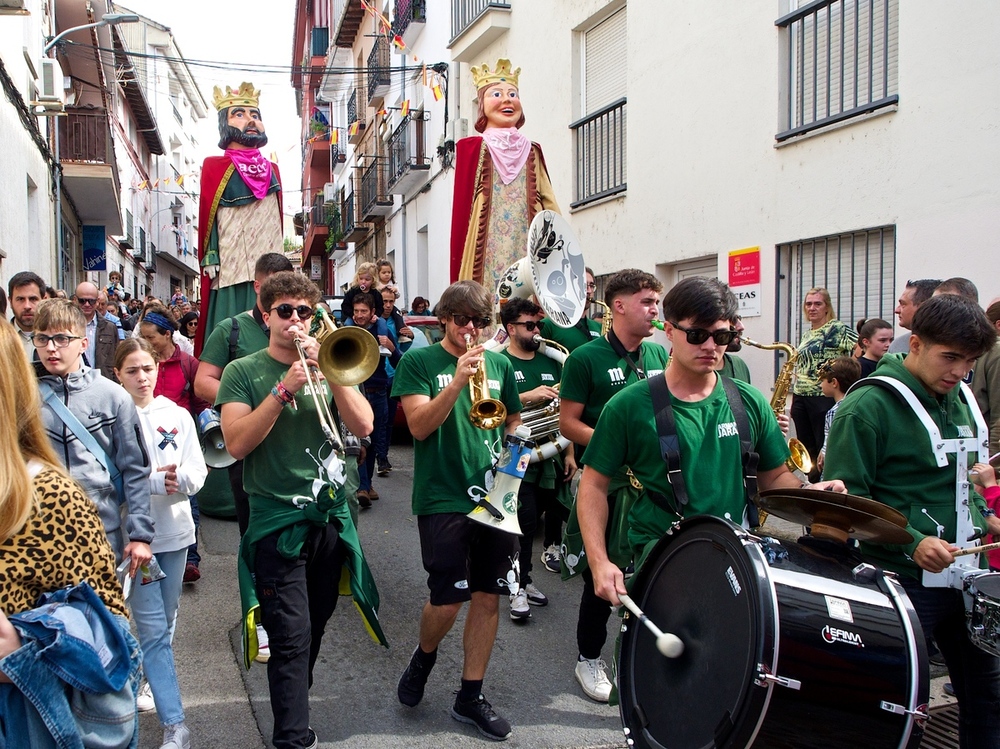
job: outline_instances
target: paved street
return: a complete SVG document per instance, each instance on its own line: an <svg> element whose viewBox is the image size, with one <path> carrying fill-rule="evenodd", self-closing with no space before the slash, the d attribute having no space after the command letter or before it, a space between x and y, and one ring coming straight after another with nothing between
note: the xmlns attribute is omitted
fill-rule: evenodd
<svg viewBox="0 0 1000 749"><path fill-rule="evenodd" d="M485 742L472 727L453 720L448 713L460 680L462 617L442 645L423 703L413 710L399 705L395 695L396 683L416 643L420 608L426 599L425 577L420 562L416 525L409 508L413 449L394 446L390 455L396 470L375 484L382 498L361 515L360 532L381 596L381 619L391 646L388 651L370 640L354 607L344 598L328 626L311 693L312 724L324 747L482 747ZM540 539L534 554L536 584L551 598L548 607L534 609L527 625L516 625L509 619L506 602L502 600L499 633L483 691L515 728L507 745L513 747L624 747L617 709L594 703L582 694L573 676L576 613L581 581L561 582L558 576L540 568ZM237 663L239 604L235 570L238 534L235 522L202 518L203 580L185 589L175 642L177 666L194 747L270 747L271 721L265 666L257 664L247 674ZM141 748L159 747L160 729L154 713L141 717ZM604 656L611 656L614 633L612 628Z"/></svg>

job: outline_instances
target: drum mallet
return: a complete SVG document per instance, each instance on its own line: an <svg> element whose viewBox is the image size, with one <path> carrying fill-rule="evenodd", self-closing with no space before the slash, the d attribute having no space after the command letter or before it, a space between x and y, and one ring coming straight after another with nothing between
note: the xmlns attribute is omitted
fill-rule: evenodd
<svg viewBox="0 0 1000 749"><path fill-rule="evenodd" d="M1000 549L1000 542L996 542L989 544L961 549L958 551L951 553L954 558L989 551L996 549Z"/></svg>
<svg viewBox="0 0 1000 749"><path fill-rule="evenodd" d="M680 638L671 633L665 633L658 628L634 602L628 594L619 594L619 598L622 602L656 638L656 648L665 656L671 658L677 658L684 652L684 645Z"/></svg>

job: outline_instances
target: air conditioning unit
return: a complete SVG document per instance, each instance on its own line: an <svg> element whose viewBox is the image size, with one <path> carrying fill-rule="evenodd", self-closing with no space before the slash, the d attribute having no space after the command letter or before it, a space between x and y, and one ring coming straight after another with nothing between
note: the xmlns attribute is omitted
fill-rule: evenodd
<svg viewBox="0 0 1000 749"><path fill-rule="evenodd" d="M42 102L51 102L64 103L64 87L63 72L56 59L45 57L40 60L40 69L38 100Z"/></svg>
<svg viewBox="0 0 1000 749"><path fill-rule="evenodd" d="M337 202L337 193L336 184L332 182L324 183L324 202Z"/></svg>

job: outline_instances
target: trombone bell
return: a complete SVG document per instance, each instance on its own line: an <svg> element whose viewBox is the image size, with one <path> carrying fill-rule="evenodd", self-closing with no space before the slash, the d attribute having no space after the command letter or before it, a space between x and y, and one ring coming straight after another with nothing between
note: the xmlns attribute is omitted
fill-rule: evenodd
<svg viewBox="0 0 1000 749"><path fill-rule="evenodd" d="M331 384L342 386L351 386L360 384L367 380L377 368L380 356L377 343L368 331L352 326L339 328L323 329L317 336L321 346L316 360L320 370Z"/></svg>

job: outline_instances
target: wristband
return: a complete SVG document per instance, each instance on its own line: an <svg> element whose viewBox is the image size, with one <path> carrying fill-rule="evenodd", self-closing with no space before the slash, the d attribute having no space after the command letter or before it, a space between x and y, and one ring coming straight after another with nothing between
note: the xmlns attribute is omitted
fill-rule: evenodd
<svg viewBox="0 0 1000 749"><path fill-rule="evenodd" d="M988 508L981 510L981 515L985 518L996 516L995 510Z"/></svg>
<svg viewBox="0 0 1000 749"><path fill-rule="evenodd" d="M283 383L279 381L272 389L271 393L279 402L282 406L289 405L295 406L295 396L285 387Z"/></svg>

